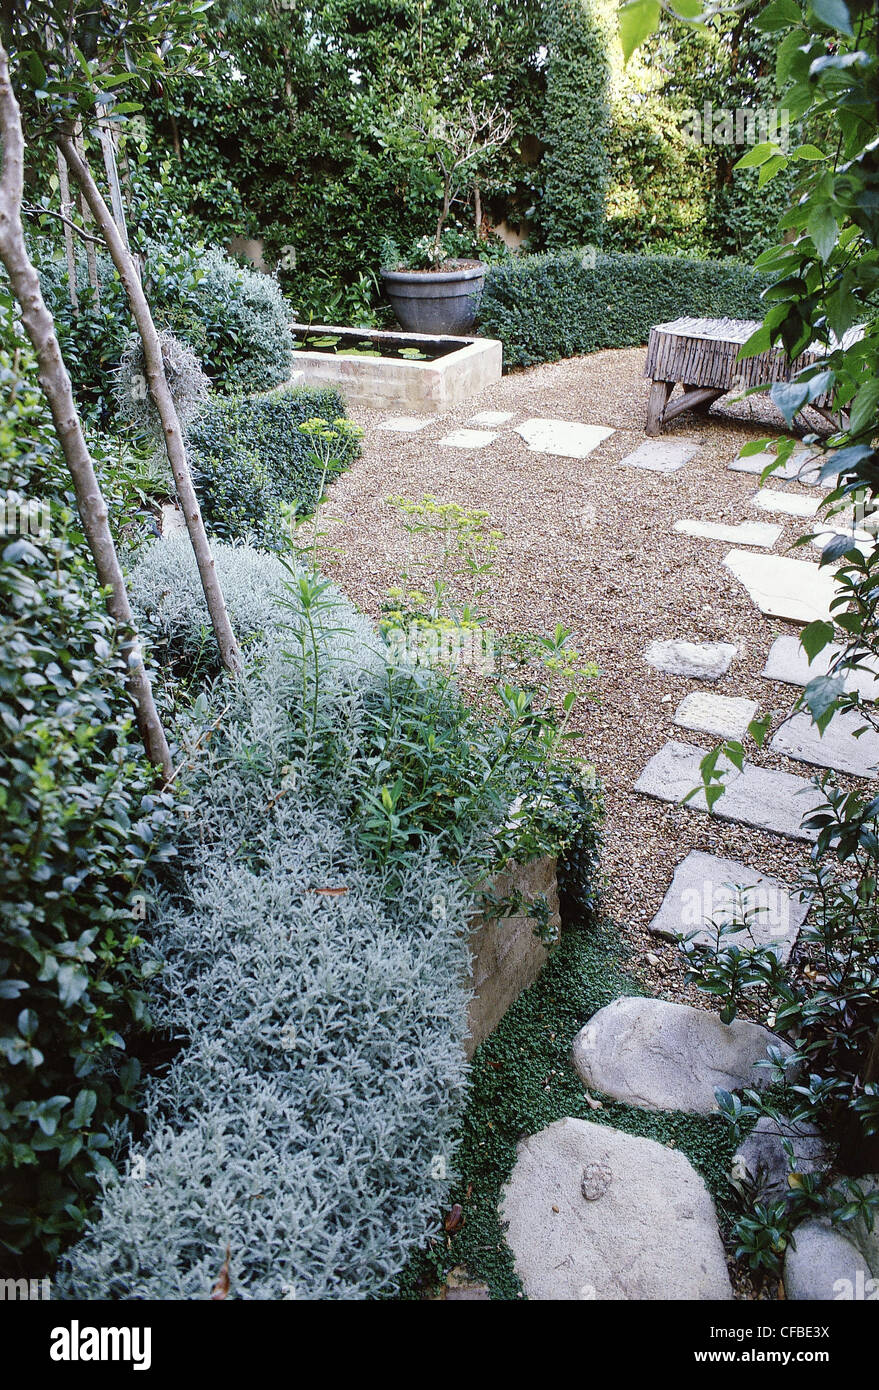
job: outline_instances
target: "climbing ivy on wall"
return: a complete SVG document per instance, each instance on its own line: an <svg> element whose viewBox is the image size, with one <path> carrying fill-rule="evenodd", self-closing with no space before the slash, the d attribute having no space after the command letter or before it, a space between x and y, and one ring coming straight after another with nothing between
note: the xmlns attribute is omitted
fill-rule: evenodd
<svg viewBox="0 0 879 1390"><path fill-rule="evenodd" d="M390 157L380 138L381 114L408 88L434 88L450 111L467 104L500 104L513 113L516 133L510 147L495 155L483 193L486 213L491 198L514 219L523 215L536 196L531 147L538 128L545 79L539 56L542 13L539 0L270 0L221 1L211 10L210 61L171 90L151 93L145 114L147 146L157 164L172 155L172 175L182 202L201 222L209 238L224 241L234 232L264 238L268 263L279 265L283 286L300 313L317 312L335 293L350 314L373 297L382 240L390 236L402 245L430 230L435 219L433 185L426 156L423 173ZM473 207L461 211L469 226L473 224Z"/></svg>

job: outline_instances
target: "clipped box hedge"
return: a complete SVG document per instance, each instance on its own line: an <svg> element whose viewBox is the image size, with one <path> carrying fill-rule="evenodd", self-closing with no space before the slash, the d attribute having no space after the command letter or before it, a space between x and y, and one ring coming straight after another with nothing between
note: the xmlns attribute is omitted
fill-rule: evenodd
<svg viewBox="0 0 879 1390"><path fill-rule="evenodd" d="M315 458L315 443L298 428L307 421L318 417L330 424L347 416L344 399L336 389L298 385L256 397L212 397L188 430L188 443L194 482L209 533L220 540L234 541L245 538L266 549L285 548L290 533L283 508L295 502L299 515L311 514L318 502L323 465ZM360 451L356 437L340 432L332 453L331 476L348 466Z"/></svg>
<svg viewBox="0 0 879 1390"><path fill-rule="evenodd" d="M684 315L762 319L764 311L760 296L768 280L741 263L691 260L682 257L600 253L590 265L581 251L523 257L488 268L479 317L479 334L503 341L505 368L526 366L603 349L646 344L651 326Z"/></svg>

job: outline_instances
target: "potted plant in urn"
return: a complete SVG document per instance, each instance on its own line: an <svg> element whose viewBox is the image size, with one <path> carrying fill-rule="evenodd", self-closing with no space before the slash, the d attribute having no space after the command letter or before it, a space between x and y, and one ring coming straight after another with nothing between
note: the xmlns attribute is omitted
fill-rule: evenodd
<svg viewBox="0 0 879 1390"><path fill-rule="evenodd" d="M383 248L381 274L385 291L403 331L437 335L462 335L473 328L483 288L485 267L480 259L457 258L444 236L451 212L466 189L476 188L487 158L509 141L513 130L512 116L500 106L476 108L471 101L455 116L441 112L436 97L422 92L391 112L379 134L383 144L411 167L419 161L423 175L425 155L431 167L431 182L439 205L435 227L403 255L395 243L387 239Z"/></svg>

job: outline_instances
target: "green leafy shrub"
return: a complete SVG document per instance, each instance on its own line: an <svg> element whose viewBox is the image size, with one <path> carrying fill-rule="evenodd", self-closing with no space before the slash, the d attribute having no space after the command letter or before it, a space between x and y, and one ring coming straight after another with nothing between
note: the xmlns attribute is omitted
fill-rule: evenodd
<svg viewBox="0 0 879 1390"><path fill-rule="evenodd" d="M260 397L222 399L214 396L193 423L188 434L191 468L208 531L222 540L248 539L269 550L289 547L292 516L310 514L319 500L325 478L349 466L359 451L358 434L344 416L344 400L335 389L300 387ZM324 421L333 439L325 457L303 426L315 418Z"/></svg>
<svg viewBox="0 0 879 1390"><path fill-rule="evenodd" d="M766 280L737 262L692 261L682 257L611 254L594 257L572 252L525 257L488 269L479 315L479 333L503 341L505 367L525 366L606 348L646 344L651 326L685 314L696 316L758 318L763 312L760 296Z"/></svg>
<svg viewBox="0 0 879 1390"><path fill-rule="evenodd" d="M199 357L205 370L219 388L228 391L263 391L278 386L289 378L292 365L293 340L289 327L293 314L274 277L238 264L216 247L197 252L198 279L194 305L180 305L171 294L160 293L160 311L174 333L188 341ZM147 263L151 265L162 252L155 250Z"/></svg>
<svg viewBox="0 0 879 1390"><path fill-rule="evenodd" d="M607 14L602 15L597 0L549 0L546 6L548 61L546 99L543 114L543 139L547 147L542 160L543 193L538 203L538 216L547 247L554 249L590 242L601 244L605 214L605 196L609 178L608 140L610 129L608 34Z"/></svg>
<svg viewBox="0 0 879 1390"><path fill-rule="evenodd" d="M170 799L154 790L152 771L143 756L124 684L125 668L74 508L72 484L63 465L31 355L12 335L9 303L5 300L0 361L0 472L5 506L0 573L0 1048L0 1262L7 1271L39 1273L80 1225L97 1189L96 1176L111 1165L114 1132L130 1110L139 1069L135 1059L126 1060L126 1035L147 1021L140 970L133 956L144 906L144 865L167 854ZM21 528L23 509L38 499L46 526Z"/></svg>
<svg viewBox="0 0 879 1390"><path fill-rule="evenodd" d="M291 374L293 344L289 325L293 314L274 278L239 265L217 248L207 248L186 238L183 228L174 225L163 243L145 239L142 247L145 257L144 286L157 328L171 332L193 349L216 390L232 392L268 390L284 382ZM106 426L114 420L113 380L130 340L132 324L127 297L108 255L98 254L99 301L89 285L84 256L78 262L79 313L73 310L69 298L66 263L59 251L43 245L39 265L43 293L54 318L62 349L80 404Z"/></svg>
<svg viewBox="0 0 879 1390"><path fill-rule="evenodd" d="M515 747L502 753L503 722L480 733L448 682L434 673L390 666L388 649L362 616L318 576L241 546L216 546L216 562L230 607L250 641L244 678L217 682L202 711L211 740L192 738L188 815L173 879L158 893L143 957L152 973L151 1010L157 1024L184 1044L165 1074L146 1082L146 1135L132 1150L129 1172L106 1178L101 1215L69 1255L64 1291L74 1297L206 1298L229 1246L233 1298L371 1298L392 1289L409 1253L435 1231L454 1171L454 1132L463 1104L468 919L474 907L471 882L495 855L526 733L535 742L540 729L515 720ZM190 548L177 537L150 549L133 572L132 591L166 649L194 651L206 616Z"/></svg>

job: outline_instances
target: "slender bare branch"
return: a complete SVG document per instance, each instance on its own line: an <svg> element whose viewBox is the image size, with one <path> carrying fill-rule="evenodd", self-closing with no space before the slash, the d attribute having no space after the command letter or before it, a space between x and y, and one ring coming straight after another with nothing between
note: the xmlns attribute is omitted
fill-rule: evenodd
<svg viewBox="0 0 879 1390"><path fill-rule="evenodd" d="M59 132L56 141L101 233L126 292L143 347L147 382L161 422L168 457L195 556L210 617L223 664L232 673L239 674L242 669L241 655L228 614L190 473L182 428L166 376L160 341L134 260L85 160L70 133Z"/></svg>
<svg viewBox="0 0 879 1390"><path fill-rule="evenodd" d="M0 44L0 132L4 149L0 178L0 257L21 310L22 322L37 358L39 380L51 410L54 426L72 478L84 534L93 557L100 584L108 590L107 609L116 623L127 668L127 681L147 755L167 779L174 772L171 755L144 664L124 580L109 525L108 511L83 434L73 397L70 380L59 347L53 321L43 299L38 275L27 252L21 219L24 143L19 107L10 82L8 56Z"/></svg>

